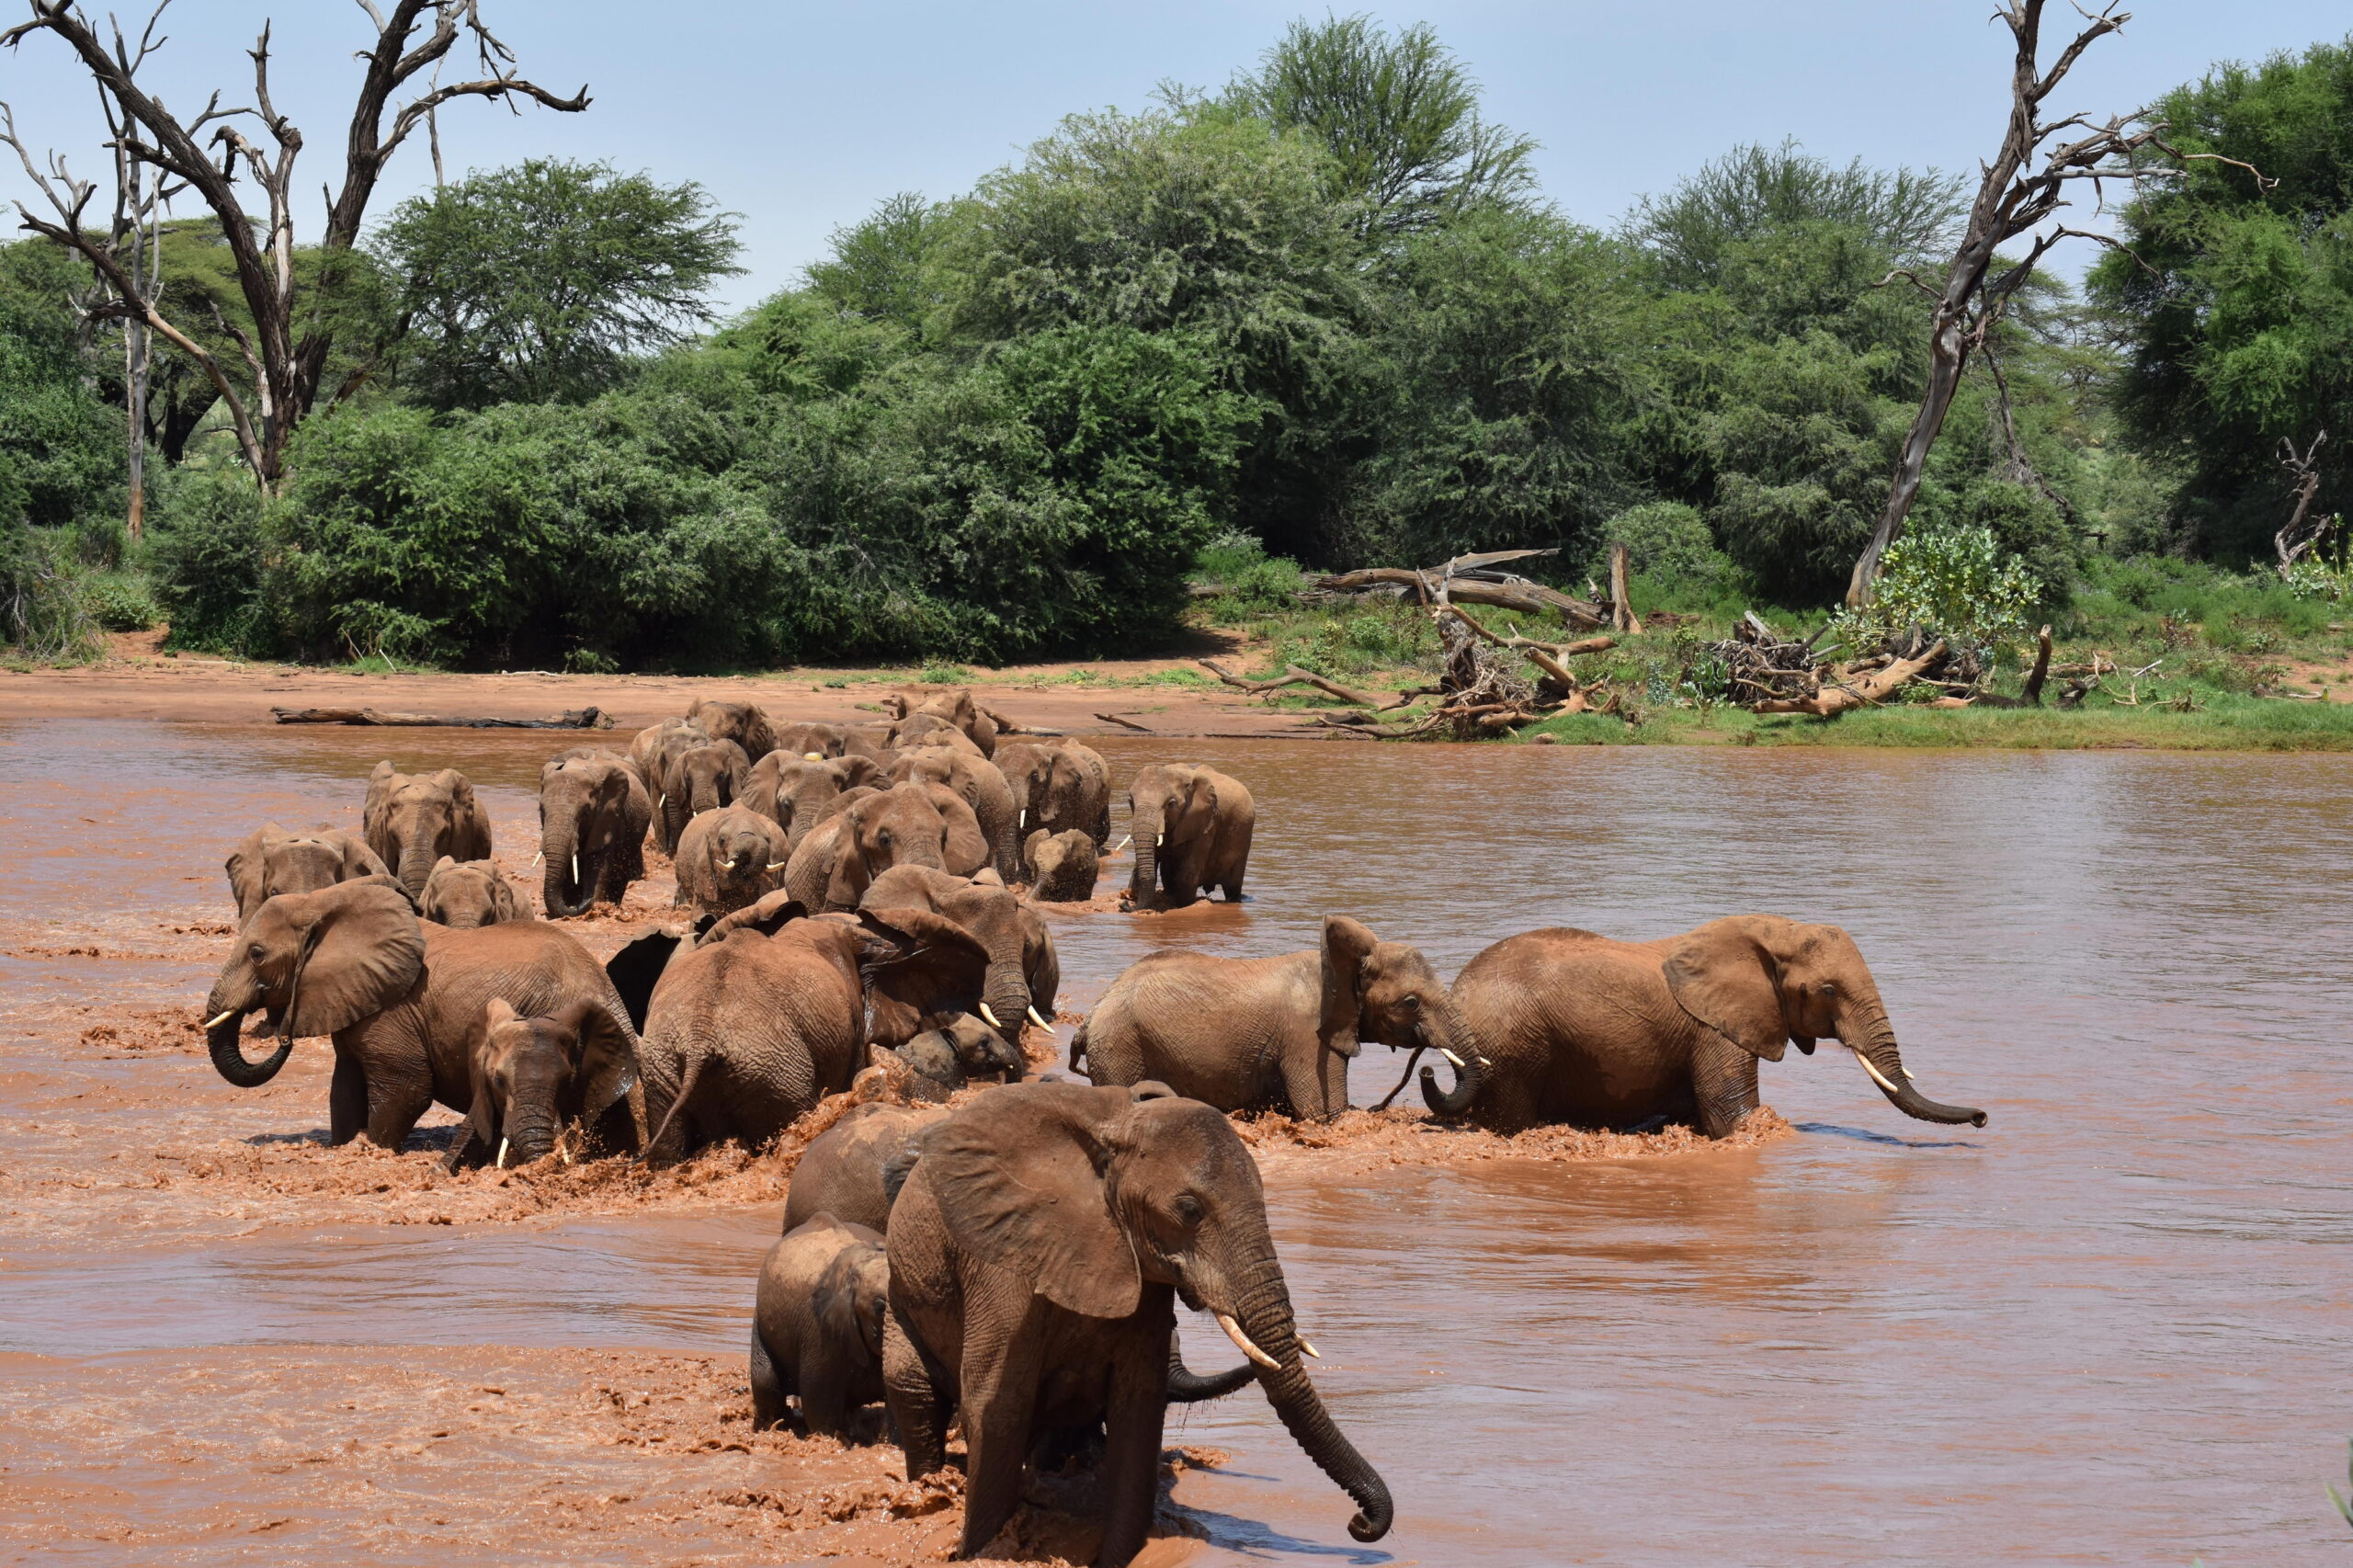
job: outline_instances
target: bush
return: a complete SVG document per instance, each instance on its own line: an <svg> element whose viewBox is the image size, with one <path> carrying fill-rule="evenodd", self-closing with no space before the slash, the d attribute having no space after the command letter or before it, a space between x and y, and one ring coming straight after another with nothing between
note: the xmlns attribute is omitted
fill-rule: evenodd
<svg viewBox="0 0 2353 1568"><path fill-rule="evenodd" d="M1194 579L1224 590L1212 601L1211 618L1222 624L1290 608L1303 579L1300 567L1289 559L1267 556L1258 540L1245 533L1230 529L1214 536L1196 556Z"/></svg>
<svg viewBox="0 0 2353 1568"><path fill-rule="evenodd" d="M1628 547L1630 570L1656 597L1706 605L1746 597L1749 579L1715 543L1704 519L1694 507L1673 502L1653 502L1625 510L1602 527L1602 550L1596 554L1586 574L1598 582L1607 582L1609 545L1622 543Z"/></svg>
<svg viewBox="0 0 2353 1568"><path fill-rule="evenodd" d="M0 638L17 656L47 662L67 662L87 658L97 652L97 631L82 595L77 568L66 542L51 530L34 529L15 519L0 520Z"/></svg>
<svg viewBox="0 0 2353 1568"><path fill-rule="evenodd" d="M141 575L118 573L94 573L87 577L81 590L85 609L97 625L109 631L124 632L146 631L166 619L147 581Z"/></svg>
<svg viewBox="0 0 2353 1568"><path fill-rule="evenodd" d="M256 657L267 657L282 650L283 633L266 591L261 501L251 477L241 470L183 471L158 494L152 555L157 601L170 626L169 646Z"/></svg>
<svg viewBox="0 0 2353 1568"><path fill-rule="evenodd" d="M2004 551L1989 528L1978 527L1910 531L1888 546L1872 603L1860 620L1877 631L1897 631L1916 624L1946 636L1957 649L1986 650L2025 633L2027 619L2042 597L2043 587L2019 557Z"/></svg>

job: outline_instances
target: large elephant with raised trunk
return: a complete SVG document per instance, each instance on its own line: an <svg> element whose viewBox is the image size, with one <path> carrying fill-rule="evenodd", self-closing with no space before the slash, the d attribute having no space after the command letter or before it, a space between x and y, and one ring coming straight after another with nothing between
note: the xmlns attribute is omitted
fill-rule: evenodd
<svg viewBox="0 0 2353 1568"><path fill-rule="evenodd" d="M312 892L364 877L390 875L386 864L359 836L339 829L324 828L305 832L290 832L271 821L238 843L224 864L242 925L269 898L280 893Z"/></svg>
<svg viewBox="0 0 2353 1568"><path fill-rule="evenodd" d="M643 1101L637 1086L637 1035L607 972L570 934L544 922L508 922L461 931L420 923L399 886L388 878L373 878L269 899L240 930L206 1004L208 1048L220 1075L242 1088L268 1084L288 1060L295 1039L331 1035L335 1057L330 1093L330 1139L338 1145L364 1132L379 1146L398 1151L420 1117L437 1101L464 1114L475 1104L475 1056L491 1001L503 1001L523 1018L578 1016L575 1037L595 1046L595 1066L535 1077L507 1098L506 1115L531 1126L562 1124L567 1106L607 1147L635 1151L643 1141ZM247 1059L239 1035L244 1017L258 1009L278 1043L265 1059Z"/></svg>
<svg viewBox="0 0 2353 1568"><path fill-rule="evenodd" d="M928 1135L891 1212L887 1242L891 1307L883 1354L886 1401L914 1480L944 1468L946 1426L960 1412L967 1449L966 1510L959 1555L976 1556L1013 1514L1032 1446L1056 1433L1106 1425L1099 1475L1108 1515L1097 1568L1123 1568L1143 1545L1156 1498L1176 1300L1212 1315L1255 1365L1270 1404L1309 1457L1358 1503L1348 1531L1359 1542L1379 1540L1391 1527L1393 1505L1382 1478L1336 1427L1309 1378L1254 1158L1222 1113L1155 1085L1119 1088L1035 1082L988 1091Z"/></svg>
<svg viewBox="0 0 2353 1568"><path fill-rule="evenodd" d="M1118 975L1072 1043L1070 1063L1097 1084L1128 1085L1153 1079L1227 1112L1267 1108L1305 1119L1324 1119L1348 1108L1347 1070L1365 1041L1416 1051L1437 1050L1456 1064L1461 1082L1447 1104L1467 1104L1482 1074L1476 1040L1436 972L1416 948L1380 938L1356 919L1327 915L1319 949L1262 959L1233 959L1188 951L1164 951L1141 960Z"/></svg>
<svg viewBox="0 0 2353 1568"><path fill-rule="evenodd" d="M645 876L643 850L653 810L652 798L638 770L617 752L602 748L576 748L543 765L540 783L540 853L543 911L551 919L581 915L599 900L620 905L631 883Z"/></svg>
<svg viewBox="0 0 2353 1568"><path fill-rule="evenodd" d="M400 774L388 760L380 762L371 774L363 812L363 835L369 846L407 891L413 904L419 903L433 866L445 856L460 862L491 858L491 824L465 774L452 767L414 776Z"/></svg>
<svg viewBox="0 0 2353 1568"><path fill-rule="evenodd" d="M1255 828L1255 801L1245 786L1217 770L1203 766L1157 765L1142 769L1132 783L1130 795L1135 862L1125 901L1134 907L1179 906L1194 902L1212 887L1222 890L1227 902L1240 901Z"/></svg>
<svg viewBox="0 0 2353 1568"><path fill-rule="evenodd" d="M1819 1039L1834 1036L1850 1048L1865 1072L1895 1108L1918 1120L1984 1126L1984 1110L1930 1101L1914 1087L1876 983L1853 938L1842 928L1760 915L1717 919L1686 933L1648 942L1624 942L1574 928L1542 929L1503 939L1475 956L1454 982L1453 1000L1488 1065L1473 1095L1444 1096L1425 1069L1422 1088L1437 1111L1506 1132L1546 1122L1622 1129L1665 1119L1688 1120L1709 1137L1724 1137L1758 1104L1758 1062L1781 1060L1788 1042L1811 1055Z"/></svg>

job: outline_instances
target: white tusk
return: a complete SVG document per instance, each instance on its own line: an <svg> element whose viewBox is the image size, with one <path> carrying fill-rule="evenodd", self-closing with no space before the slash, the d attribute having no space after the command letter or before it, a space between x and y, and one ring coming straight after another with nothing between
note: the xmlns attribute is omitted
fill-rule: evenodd
<svg viewBox="0 0 2353 1568"><path fill-rule="evenodd" d="M222 1012L216 1017L207 1021L203 1028L209 1031L237 1017L236 1009L230 1009Z"/></svg>
<svg viewBox="0 0 2353 1568"><path fill-rule="evenodd" d="M1903 1092L1893 1083L1864 1055L1858 1051L1854 1055L1866 1072L1883 1091L1890 1095L1896 1095Z"/></svg>
<svg viewBox="0 0 2353 1568"><path fill-rule="evenodd" d="M1441 1055L1457 1069L1464 1068L1465 1063L1462 1058L1446 1048L1440 1048Z"/></svg>
<svg viewBox="0 0 2353 1568"><path fill-rule="evenodd" d="M1017 831L1026 831L1027 816L1027 809L1023 808L1017 812Z"/></svg>
<svg viewBox="0 0 2353 1568"><path fill-rule="evenodd" d="M530 864L529 869L536 869L544 858L544 849L536 854L533 860Z"/></svg>
<svg viewBox="0 0 2353 1568"><path fill-rule="evenodd" d="M1320 1359L1320 1354L1312 1344L1301 1336L1297 1341L1304 1354L1312 1358Z"/></svg>
<svg viewBox="0 0 2353 1568"><path fill-rule="evenodd" d="M1108 853L1116 854L1127 848L1132 842L1132 835L1124 836L1120 845L1114 846Z"/></svg>
<svg viewBox="0 0 2353 1568"><path fill-rule="evenodd" d="M1033 1004L1027 1011L1029 1019L1035 1025L1050 1033L1053 1033L1053 1026L1049 1020L1042 1017Z"/></svg>
<svg viewBox="0 0 2353 1568"><path fill-rule="evenodd" d="M571 871L573 883L576 889L580 881L576 853L571 857Z"/></svg>
<svg viewBox="0 0 2353 1568"><path fill-rule="evenodd" d="M1156 850L1165 845L1165 834L1156 834L1154 839L1154 846Z"/></svg>
<svg viewBox="0 0 2353 1568"><path fill-rule="evenodd" d="M504 1169L506 1165L510 1139L503 1136L496 1159L497 1168Z"/></svg>
<svg viewBox="0 0 2353 1568"><path fill-rule="evenodd" d="M824 753L816 751L809 751L802 754L803 759L815 761L824 760Z"/></svg>
<svg viewBox="0 0 2353 1568"><path fill-rule="evenodd" d="M1279 1369L1279 1364L1252 1341L1231 1314L1216 1313L1216 1321L1234 1345L1254 1363L1271 1369Z"/></svg>
<svg viewBox="0 0 2353 1568"><path fill-rule="evenodd" d="M1001 1022L985 1002L979 1004L979 1009L985 1021L993 1028L1003 1028Z"/></svg>
<svg viewBox="0 0 2353 1568"><path fill-rule="evenodd" d="M563 1164L569 1168L573 1162L567 1147L560 1143L557 1150Z"/></svg>
<svg viewBox="0 0 2353 1568"><path fill-rule="evenodd" d="M784 861L767 863L767 870L771 872L784 869L790 862Z"/></svg>

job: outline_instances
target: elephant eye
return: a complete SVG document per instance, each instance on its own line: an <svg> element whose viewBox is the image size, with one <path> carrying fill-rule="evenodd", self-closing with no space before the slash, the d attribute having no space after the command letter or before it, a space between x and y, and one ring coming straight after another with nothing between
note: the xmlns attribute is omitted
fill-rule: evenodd
<svg viewBox="0 0 2353 1568"><path fill-rule="evenodd" d="M1421 1004L1421 999L1418 994L1409 994L1403 998L1402 1005L1404 1009L1408 1011L1419 1010Z"/></svg>
<svg viewBox="0 0 2353 1568"><path fill-rule="evenodd" d="M249 957L252 961L260 962L266 956L266 949L263 944L256 942L249 945Z"/></svg>
<svg viewBox="0 0 2353 1568"><path fill-rule="evenodd" d="M1179 1195L1171 1206L1177 1218L1188 1226L1198 1223L1204 1215L1205 1210L1199 1199L1189 1191Z"/></svg>

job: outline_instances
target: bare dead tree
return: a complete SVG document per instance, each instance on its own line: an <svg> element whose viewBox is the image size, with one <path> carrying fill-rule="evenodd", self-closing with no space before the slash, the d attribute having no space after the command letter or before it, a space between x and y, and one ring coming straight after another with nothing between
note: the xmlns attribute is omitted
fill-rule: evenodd
<svg viewBox="0 0 2353 1568"><path fill-rule="evenodd" d="M2300 455L2291 438L2281 438L2280 462L2294 483L2295 504L2290 519L2274 539L2279 560L2278 571L2284 580L2297 562L2321 540L2336 519L2324 517L2308 528L2306 520L2322 479L2318 456L2328 437L2325 429L2317 432Z"/></svg>
<svg viewBox="0 0 2353 1568"><path fill-rule="evenodd" d="M1931 299L1931 368L1921 406L1899 453L1885 506L1852 573L1846 602L1854 608L1870 604L1884 551L1900 534L1920 488L1927 457L1941 429L1967 364L2049 250L2070 235L2116 246L2111 236L2052 222L2078 182L2126 181L2180 174L2180 165L2196 159L2230 164L2266 182L2249 165L2214 154L2178 153L2163 140L2164 126L2144 109L2096 123L2081 113L2045 122L2042 106L2087 48L2131 20L2111 1L2096 14L2076 6L2087 23L2045 72L2040 62L2043 0L2006 0L1994 14L2010 28L2015 43L2012 108L2000 151L1982 167L1981 186L1941 286L1932 287L1907 269L1895 269L1883 282L1904 278ZM1997 276L1988 277L2002 244L2032 233L2028 254ZM2171 160L2170 165L2150 162L2151 150Z"/></svg>
<svg viewBox="0 0 2353 1568"><path fill-rule="evenodd" d="M265 492L278 487L288 439L318 399L334 337L329 316L320 309L358 240L368 204L390 157L419 125L430 125L439 105L467 96L507 102L525 97L564 113L586 108L586 89L561 98L515 73L515 54L482 22L478 0L393 0L388 14L372 0L357 0L375 28L348 129L343 183L327 196L314 276L297 277L292 180L304 136L271 102L268 23L249 54L255 68L255 105L223 109L218 90L194 118L183 120L133 80L137 56L126 51L119 28L110 51L73 0L28 0L33 18L0 34L0 43L14 48L33 32L51 32L65 42L123 118L119 153L198 193L214 211L234 264L253 331L223 320L217 323L240 349L251 384L242 394L219 359L160 314L108 243L85 231L83 219L93 190L53 154L44 174L6 117L4 135L57 214L52 222L17 203L24 227L82 253L129 310L201 368L227 406L244 455ZM462 36L472 40L482 77L426 90L396 106L397 97L421 72L435 70ZM258 221L245 211L234 186L242 173L267 197L267 215ZM244 133L246 120L266 133L269 150ZM169 0L164 0L147 24L149 38Z"/></svg>

